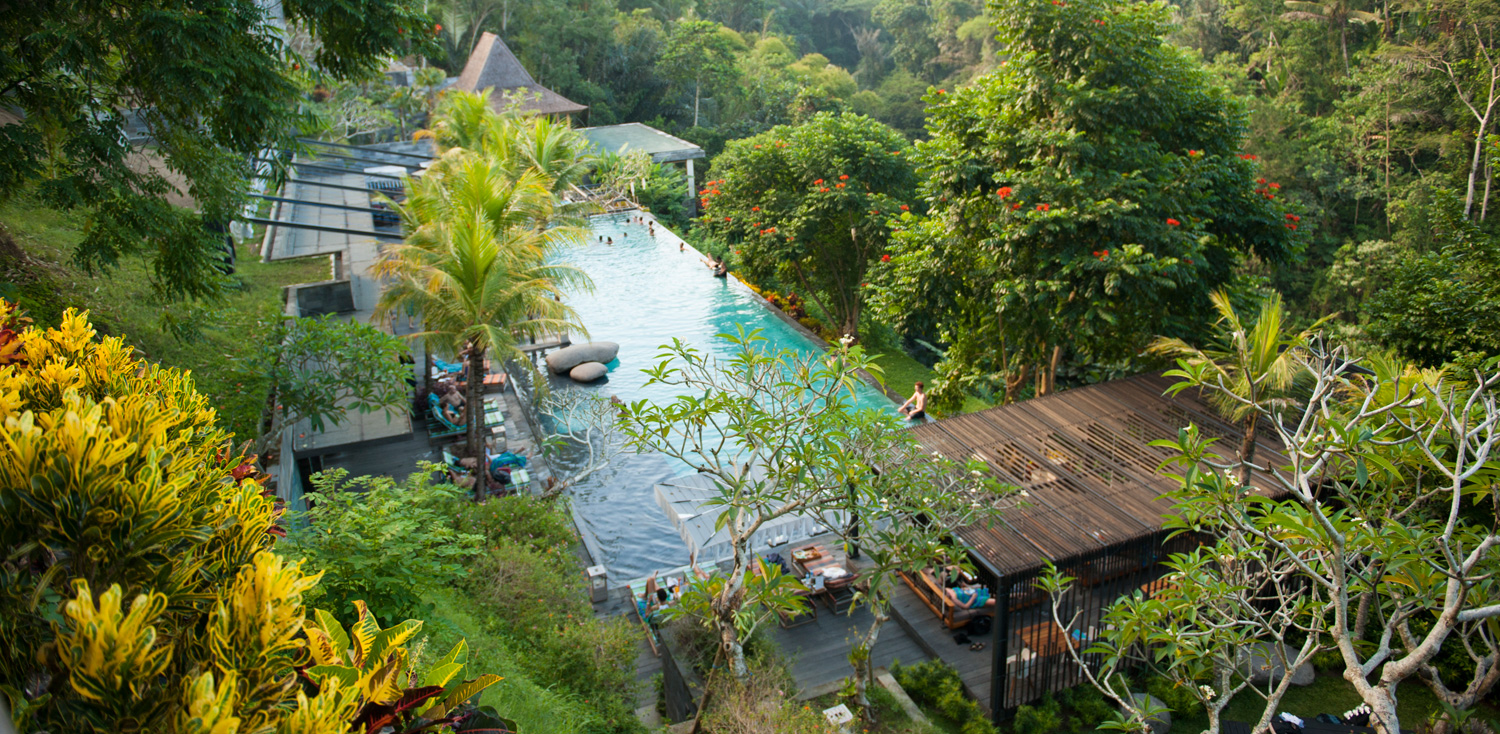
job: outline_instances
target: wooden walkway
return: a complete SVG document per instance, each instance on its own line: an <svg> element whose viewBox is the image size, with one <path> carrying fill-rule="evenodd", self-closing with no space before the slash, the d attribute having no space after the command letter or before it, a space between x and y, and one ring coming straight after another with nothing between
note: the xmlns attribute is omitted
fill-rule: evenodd
<svg viewBox="0 0 1500 734"><path fill-rule="evenodd" d="M982 706L987 713L991 711L991 688L994 638L994 633L972 638L975 642L984 642L985 648L980 651L971 651L968 644L956 644L953 638L956 633L948 629L917 596L909 587L901 583L893 603L893 618L927 656L940 659L958 670L967 693Z"/></svg>

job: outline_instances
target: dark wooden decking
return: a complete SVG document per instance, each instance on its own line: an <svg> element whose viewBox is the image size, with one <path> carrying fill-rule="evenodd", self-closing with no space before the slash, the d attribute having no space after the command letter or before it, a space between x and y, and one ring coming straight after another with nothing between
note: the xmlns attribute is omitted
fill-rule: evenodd
<svg viewBox="0 0 1500 734"><path fill-rule="evenodd" d="M817 620L786 630L771 621L756 634L767 634L789 661L793 676L803 696L812 694L851 675L853 671L847 658L855 637L867 630L873 619L869 611L860 606L854 613L833 613L820 604ZM929 655L893 620L883 624L872 655L874 667L889 667L895 660L907 665L923 662Z"/></svg>
<svg viewBox="0 0 1500 734"><path fill-rule="evenodd" d="M319 469L344 468L353 476L374 475L389 476L401 481L416 471L418 461L442 462L442 447L463 442L463 435L442 439L431 439L424 418L413 419L413 432L394 440L356 444L338 448L314 459L313 472ZM529 456L527 467L532 479L531 492L540 492L546 485L550 470L542 459L538 442L521 412L522 408L513 391L508 390L503 393L485 393L485 399L503 398L507 450Z"/></svg>
<svg viewBox="0 0 1500 734"><path fill-rule="evenodd" d="M984 642L985 648L979 651L971 651L968 644L956 644L953 639L955 632L948 629L917 596L905 583L899 585L892 607L894 621L924 653L924 657L938 658L956 669L959 673L967 693L987 711L991 711L991 687L995 637L993 633L971 638L976 642Z"/></svg>
<svg viewBox="0 0 1500 734"><path fill-rule="evenodd" d="M767 621L755 634L768 636L788 661L794 679L803 696L821 692L851 674L848 653L855 636L867 629L872 620L871 614L861 607L852 614L831 612L821 603L816 621L785 630L773 620ZM639 654L636 663L637 678L639 685L639 706L654 705L656 692L652 679L663 668L660 658L652 652L646 640L646 632L631 612L633 608L627 587L611 588L607 601L593 605L596 617L627 616L633 628L639 632ZM908 665L925 661L930 656L894 619L883 626L873 654L874 667L889 667L895 660Z"/></svg>

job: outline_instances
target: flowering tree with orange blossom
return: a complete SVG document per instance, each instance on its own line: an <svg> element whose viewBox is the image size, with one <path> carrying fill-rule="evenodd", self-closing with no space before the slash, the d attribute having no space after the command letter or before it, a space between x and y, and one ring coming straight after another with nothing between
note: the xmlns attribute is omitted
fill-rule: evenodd
<svg viewBox="0 0 1500 734"><path fill-rule="evenodd" d="M1296 256L1299 221L1279 196L1276 182L1260 181L1255 156L1244 151L1246 116L1243 106L1191 56L1163 41L1170 15L1165 6L1106 0L990 0L989 12L1008 55L995 71L961 88L929 91L928 139L915 147L928 214L905 213L893 222L892 261L875 267L869 296L875 311L909 336L934 337L946 347L942 382L933 399L940 408L976 388L1017 400L1030 384L1038 396L1054 391L1059 364L1079 372L1125 367L1155 334L1191 337L1208 325L1208 294L1218 287L1236 288L1235 268L1249 256L1277 263Z"/></svg>
<svg viewBox="0 0 1500 734"><path fill-rule="evenodd" d="M918 183L905 139L892 128L863 115L820 113L801 124L776 127L760 135L730 143L714 163L720 178L709 182L698 192L704 209L703 223L710 236L737 256L738 269L757 282L795 289L824 312L837 332L857 337L868 266L885 256L890 235L886 220L910 208Z"/></svg>

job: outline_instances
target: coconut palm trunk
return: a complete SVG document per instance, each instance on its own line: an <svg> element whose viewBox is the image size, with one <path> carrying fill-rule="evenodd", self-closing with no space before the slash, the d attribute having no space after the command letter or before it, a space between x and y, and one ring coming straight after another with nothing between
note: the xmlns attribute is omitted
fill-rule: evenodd
<svg viewBox="0 0 1500 734"><path fill-rule="evenodd" d="M486 350L478 344L470 343L468 359L468 379L466 384L467 426L467 454L475 459L477 468L474 488L476 501L482 500L485 496L487 473L484 451L485 409L483 402L483 393L485 372L484 365Z"/></svg>

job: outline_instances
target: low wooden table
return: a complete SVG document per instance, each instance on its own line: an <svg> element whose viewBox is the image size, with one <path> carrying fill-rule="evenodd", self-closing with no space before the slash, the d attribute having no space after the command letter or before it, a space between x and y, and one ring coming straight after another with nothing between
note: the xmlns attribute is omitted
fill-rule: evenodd
<svg viewBox="0 0 1500 734"><path fill-rule="evenodd" d="M838 612L840 601L852 600L852 588L861 575L848 567L846 560L836 555L823 544L818 543L793 549L790 560L801 570L802 575L824 575L824 588L821 594L831 610ZM795 554L804 551L815 551L819 557L806 560L798 560ZM827 571L836 568L843 570L845 574L837 578L831 578L826 575ZM813 589L812 594L820 593Z"/></svg>

